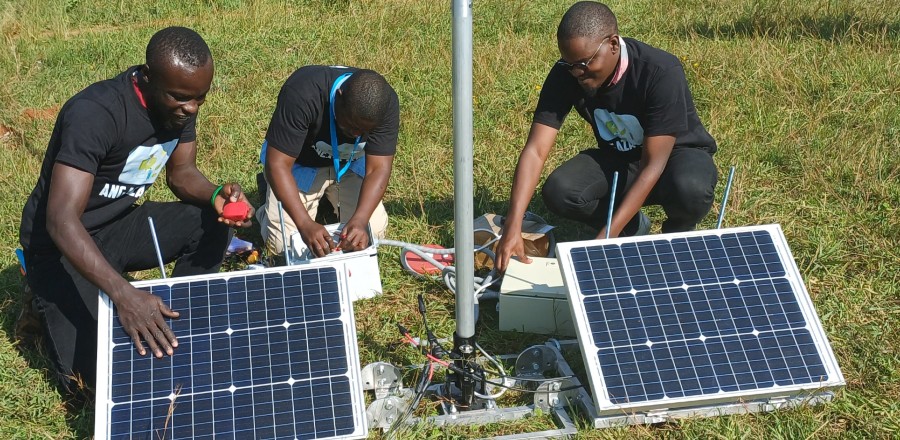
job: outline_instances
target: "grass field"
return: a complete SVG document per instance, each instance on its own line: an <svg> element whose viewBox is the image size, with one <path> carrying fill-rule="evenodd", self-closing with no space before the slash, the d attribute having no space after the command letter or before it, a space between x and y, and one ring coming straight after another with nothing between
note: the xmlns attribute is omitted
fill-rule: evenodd
<svg viewBox="0 0 900 440"><path fill-rule="evenodd" d="M900 430L900 148L900 4L895 0L759 0L753 1L641 0L611 2L623 33L675 53L684 64L701 118L720 145L716 160L723 178L731 165L738 166L725 226L781 223L846 378L847 386L827 405L773 413L690 420L660 426L581 431L578 438L899 438ZM92 409L70 410L48 381L48 362L34 346L17 347L12 333L20 306L21 279L14 256L22 205L33 186L58 108L77 90L142 62L146 42L157 29L174 24L196 28L211 46L216 62L215 84L197 122L201 167L214 181L234 180L255 190L256 156L281 84L294 69L304 64L343 64L372 68L384 74L400 95L402 127L394 171L385 202L391 218L389 238L418 243L453 244L450 1L394 0L349 1L205 0L142 2L111 0L0 0L0 229L0 438L86 438L92 435ZM505 213L512 175L545 74L558 56L553 34L568 1L487 0L474 2L475 211ZM356 304L362 362L385 360L401 366L422 362L414 351L399 347L395 321L421 332L415 305L416 294L427 295L430 321L440 336L453 334L454 297L440 284L413 279L399 268L396 248L382 248L380 258L385 295ZM406 438L462 438L550 428L549 418L537 417L520 422L467 429L414 428ZM478 326L482 345L497 353L513 353L547 338L497 331L497 314L486 312ZM548 163L552 167L593 143L590 130L572 113ZM558 239L587 238L589 231L550 215L538 200L531 208L558 226ZM155 201L173 198L163 184L144 196ZM660 210L649 210L657 229L663 218ZM717 205L701 226L714 227ZM244 235L259 243L258 233Z"/></svg>

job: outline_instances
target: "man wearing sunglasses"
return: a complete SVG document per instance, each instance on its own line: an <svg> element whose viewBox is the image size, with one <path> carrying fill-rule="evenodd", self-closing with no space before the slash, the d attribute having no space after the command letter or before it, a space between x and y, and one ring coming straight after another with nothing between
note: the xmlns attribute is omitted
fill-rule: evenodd
<svg viewBox="0 0 900 440"><path fill-rule="evenodd" d="M369 247L368 225L376 237L383 237L387 226L387 214L381 202L389 180L399 132L399 102L397 94L382 76L374 71L340 66L305 66L295 71L283 85L267 132L261 155L268 188L265 208L257 212L263 238L271 255L283 254L284 249L283 236L288 238L297 231L313 254L318 257L329 254L338 247L349 252ZM339 243L334 241L326 228L315 220L321 197L326 197L335 209L335 213L344 225ZM283 205L283 213L279 212L278 201Z"/></svg>
<svg viewBox="0 0 900 440"><path fill-rule="evenodd" d="M497 254L497 268L504 271L511 256L528 262L521 235L522 220L563 121L573 107L592 128L598 146L581 152L552 172L542 188L542 197L549 210L561 216L582 222L599 230L598 239L606 236L606 223L614 172L619 175L609 237L628 236L649 233L650 221L640 210L644 205L661 205L668 216L661 228L664 233L692 230L711 208L718 172L711 158L717 145L699 120L681 63L675 56L636 40L619 36L616 19L611 10L601 2L578 2L566 12L558 27L557 40L561 58L551 69L543 85L528 138L519 159L514 178L509 209Z"/></svg>

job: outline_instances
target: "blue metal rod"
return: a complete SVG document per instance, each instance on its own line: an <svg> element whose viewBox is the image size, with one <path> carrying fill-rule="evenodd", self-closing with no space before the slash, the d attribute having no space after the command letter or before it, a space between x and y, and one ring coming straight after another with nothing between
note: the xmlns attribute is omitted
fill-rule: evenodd
<svg viewBox="0 0 900 440"><path fill-rule="evenodd" d="M154 222L152 217L148 217L148 220L153 242L155 249L158 262L161 273L163 279L167 278L164 263L161 254L161 252L155 228Z"/></svg>
<svg viewBox="0 0 900 440"><path fill-rule="evenodd" d="M718 218L716 229L721 228L724 218L727 201L729 196L736 167L732 166L730 169L730 171L722 201Z"/></svg>
<svg viewBox="0 0 900 440"><path fill-rule="evenodd" d="M284 222L283 208L282 203L278 200L278 209L279 215L280 229L282 240L282 248L285 259L285 264L289 267L291 264L291 259L288 254L288 249L289 247L286 238Z"/></svg>
<svg viewBox="0 0 900 440"><path fill-rule="evenodd" d="M612 188L610 194L610 199L606 227L606 233L605 238L608 239L610 234L611 223L612 219L615 202L617 186L618 176L618 171L615 171L613 177Z"/></svg>

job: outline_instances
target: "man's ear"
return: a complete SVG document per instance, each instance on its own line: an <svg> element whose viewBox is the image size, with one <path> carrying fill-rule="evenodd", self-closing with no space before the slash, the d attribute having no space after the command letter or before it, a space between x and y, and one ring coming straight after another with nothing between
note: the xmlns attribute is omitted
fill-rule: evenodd
<svg viewBox="0 0 900 440"><path fill-rule="evenodd" d="M150 70L149 65L145 64L139 68L143 81L145 82L149 82L150 78Z"/></svg>
<svg viewBox="0 0 900 440"><path fill-rule="evenodd" d="M344 98L342 92L342 91L339 87L335 94L334 107L335 105L335 111L336 113L340 107L341 111L345 110L344 107Z"/></svg>
<svg viewBox="0 0 900 440"><path fill-rule="evenodd" d="M615 35L610 36L610 48L613 55L614 55L618 54L621 48L620 47L620 43L618 34L613 34Z"/></svg>

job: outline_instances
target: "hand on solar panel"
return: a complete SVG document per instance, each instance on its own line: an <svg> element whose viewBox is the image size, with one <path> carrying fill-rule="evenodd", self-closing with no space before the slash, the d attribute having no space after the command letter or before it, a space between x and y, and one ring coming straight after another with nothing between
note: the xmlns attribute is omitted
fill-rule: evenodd
<svg viewBox="0 0 900 440"><path fill-rule="evenodd" d="M131 338L139 354L143 356L146 352L141 340L146 341L150 349L157 358L161 358L165 354L171 356L178 344L174 334L164 321L168 318L176 319L180 316L178 312L173 311L157 296L135 288L128 285L130 290L116 296L114 301L118 314L119 321L123 329Z"/></svg>
<svg viewBox="0 0 900 440"><path fill-rule="evenodd" d="M360 222L353 218L350 219L341 232L341 240L338 245L342 251L355 251L364 249L369 246L367 227L367 221Z"/></svg>
<svg viewBox="0 0 900 440"><path fill-rule="evenodd" d="M523 263L530 264L531 260L526 253L523 237L520 231L508 231L504 229L503 234L500 238L497 247L495 265L499 273L504 273L511 257L515 257Z"/></svg>
<svg viewBox="0 0 900 440"><path fill-rule="evenodd" d="M607 228L606 226L603 226L600 230L598 234L595 238L595 239L599 240L607 238L606 232ZM612 231L611 231L608 238L613 238L614 238L618 237L618 233L612 233Z"/></svg>
<svg viewBox="0 0 900 440"><path fill-rule="evenodd" d="M329 254L336 246L331 235L324 226L310 219L308 222L298 227L298 231L301 237L314 256L318 257L322 257Z"/></svg>
<svg viewBox="0 0 900 440"><path fill-rule="evenodd" d="M239 184L235 183L227 183L222 186L222 190L218 194L215 199L215 208L219 216L219 221L233 227L248 227L252 224L251 220L255 211L252 206L246 198ZM223 216L224 207L229 203L244 202L249 208L245 217L241 220L230 219Z"/></svg>

